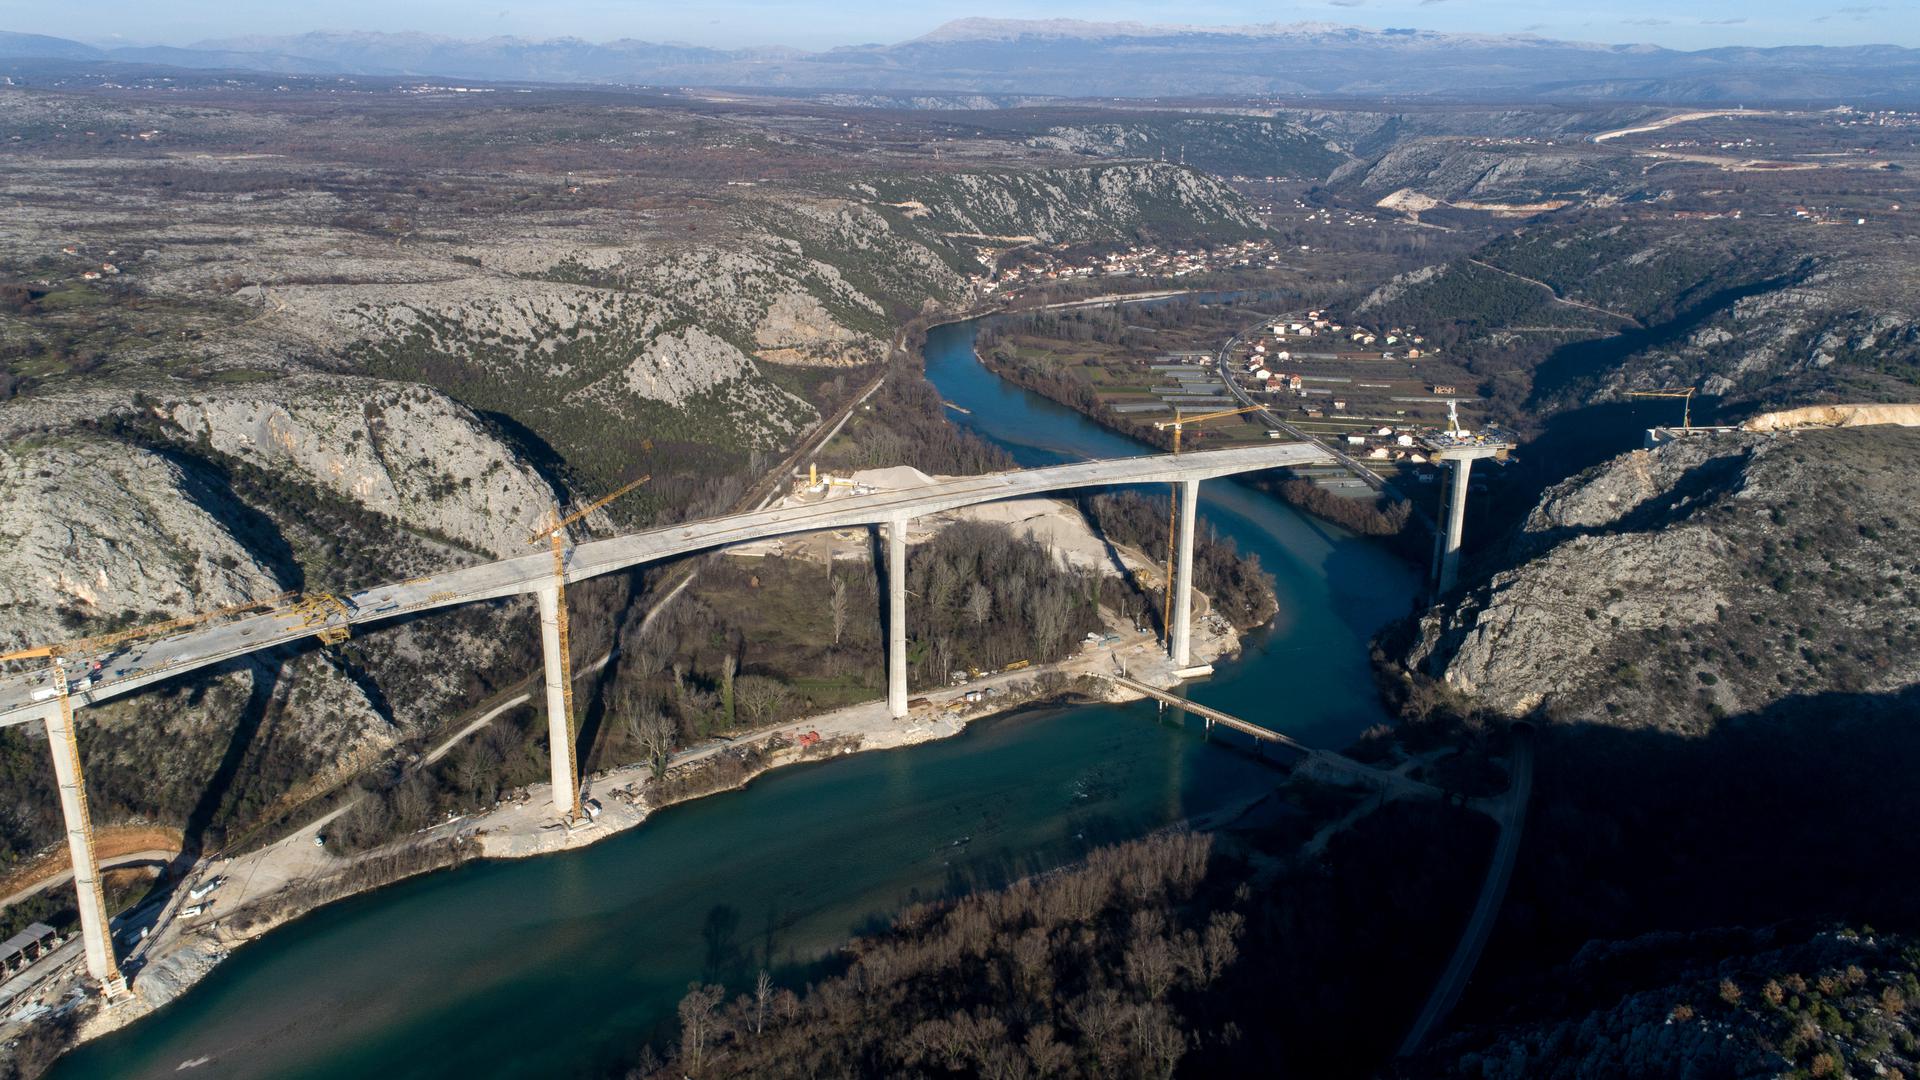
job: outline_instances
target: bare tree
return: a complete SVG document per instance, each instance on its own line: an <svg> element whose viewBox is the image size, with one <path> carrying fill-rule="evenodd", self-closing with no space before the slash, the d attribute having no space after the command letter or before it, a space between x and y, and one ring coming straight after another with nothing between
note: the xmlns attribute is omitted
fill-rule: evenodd
<svg viewBox="0 0 1920 1080"><path fill-rule="evenodd" d="M1173 949L1164 937L1137 935L1125 954L1125 965L1128 976L1149 1000L1158 1000L1174 984L1178 971Z"/></svg>
<svg viewBox="0 0 1920 1080"><path fill-rule="evenodd" d="M625 721L627 735L639 748L651 766L656 779L664 775L674 749L674 726L667 717L655 708L627 714Z"/></svg>
<svg viewBox="0 0 1920 1080"><path fill-rule="evenodd" d="M756 1036L761 1033L770 1014L774 992L773 982L768 971L761 969L756 982L753 997L752 1026Z"/></svg>
<svg viewBox="0 0 1920 1080"><path fill-rule="evenodd" d="M1025 1042L1025 1050L1035 1076L1042 1077L1065 1075L1072 1064L1073 1054L1070 1048L1055 1038L1053 1025L1041 1022L1029 1029Z"/></svg>
<svg viewBox="0 0 1920 1080"><path fill-rule="evenodd" d="M721 705L726 724L730 727L736 722L735 703L735 673L737 669L737 658L730 652L723 657L721 676Z"/></svg>
<svg viewBox="0 0 1920 1080"><path fill-rule="evenodd" d="M975 581L971 586L966 603L967 611L976 626L984 626L990 617L992 609L992 592L984 582Z"/></svg>
<svg viewBox="0 0 1920 1080"><path fill-rule="evenodd" d="M1065 591L1056 587L1049 587L1038 590L1034 595L1032 611L1034 620L1036 643L1042 650L1050 650L1064 638L1070 623L1070 598Z"/></svg>
<svg viewBox="0 0 1920 1080"><path fill-rule="evenodd" d="M486 790L493 776L498 761L490 758L486 745L476 740L462 747L456 758L454 769L455 779L462 792L476 795Z"/></svg>
<svg viewBox="0 0 1920 1080"><path fill-rule="evenodd" d="M1238 940L1244 929L1245 917L1237 912L1214 912L1206 930L1204 942L1208 980L1218 979L1238 956Z"/></svg>
<svg viewBox="0 0 1920 1080"><path fill-rule="evenodd" d="M841 643L848 619L848 602L845 582L837 576L832 581L830 603L833 631L833 643L836 647Z"/></svg>
<svg viewBox="0 0 1920 1080"><path fill-rule="evenodd" d="M763 676L747 675L739 678L735 691L739 707L752 722L758 723L770 719L784 708L791 699L791 691L780 681Z"/></svg>
<svg viewBox="0 0 1920 1080"><path fill-rule="evenodd" d="M391 814L405 827L412 828L424 823L432 815L432 801L423 778L417 774L394 788L390 794Z"/></svg>
<svg viewBox="0 0 1920 1080"><path fill-rule="evenodd" d="M681 1064L689 1076L695 1076L700 1072L705 1049L714 1038L718 1024L714 1014L724 997L724 989L718 985L702 985L696 982L690 984L689 991L679 1004L678 1011L682 1026L681 1039Z"/></svg>
<svg viewBox="0 0 1920 1080"><path fill-rule="evenodd" d="M933 563L930 579L928 601L931 611L937 613L946 610L949 601L962 579L961 571L945 558L937 558Z"/></svg>

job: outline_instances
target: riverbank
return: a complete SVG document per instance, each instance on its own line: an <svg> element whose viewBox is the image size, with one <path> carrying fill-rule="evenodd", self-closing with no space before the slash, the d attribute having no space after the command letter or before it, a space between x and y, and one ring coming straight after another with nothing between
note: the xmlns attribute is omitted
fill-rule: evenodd
<svg viewBox="0 0 1920 1080"><path fill-rule="evenodd" d="M149 947L145 964L130 981L131 999L95 1010L76 1028L77 1042L89 1041L133 1023L186 993L238 949L328 904L466 861L522 859L586 848L640 826L658 809L644 794L652 766L638 762L588 776L582 791L601 806L596 820L571 828L561 825L550 803L550 785L532 785L485 813L453 819L400 842L353 857L338 857L317 842L335 815L323 817L270 846L207 866L199 880L225 879L203 917L172 920ZM1062 662L998 674L916 696L910 715L898 721L888 715L884 700L875 700L684 750L673 757L669 772L696 768L753 749L756 764L725 785L704 790L693 799L739 789L773 769L850 754L904 748L957 736L976 721L1029 706L1068 692L1109 703L1139 700L1141 695L1084 676L1124 669L1131 677L1165 688L1180 684L1156 637L1113 625L1121 640L1087 647ZM1192 645L1196 664L1210 664L1239 652L1242 638L1223 618L1197 614ZM799 732L819 733L817 745L800 746Z"/></svg>

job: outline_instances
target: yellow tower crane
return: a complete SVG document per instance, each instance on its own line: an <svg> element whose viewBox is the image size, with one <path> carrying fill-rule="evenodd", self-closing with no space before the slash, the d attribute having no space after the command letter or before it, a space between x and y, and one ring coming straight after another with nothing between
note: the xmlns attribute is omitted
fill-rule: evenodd
<svg viewBox="0 0 1920 1080"><path fill-rule="evenodd" d="M242 613L257 608L271 607L295 597L296 593L284 592L272 597L110 633L60 642L25 647L0 654L0 662L40 658L59 659L72 656L82 656L101 652L123 643L187 628L210 620Z"/></svg>
<svg viewBox="0 0 1920 1080"><path fill-rule="evenodd" d="M1174 420L1155 422L1155 429L1172 431L1172 452L1176 455L1180 452L1183 429L1187 426L1263 410L1266 406L1255 405L1188 416L1182 414L1176 405ZM1174 590L1173 581L1180 484L1176 481L1171 487L1168 549L1162 621L1163 633L1171 635L1171 608Z"/></svg>
<svg viewBox="0 0 1920 1080"><path fill-rule="evenodd" d="M602 508L650 480L650 474L641 477L569 515L562 516L559 506L554 507L550 524L533 533L528 542L535 545L545 540L551 544L556 598L555 607L564 718L569 749L577 735L574 715L569 626L565 588L565 564L568 526ZM576 762L572 818L581 817L581 800ZM651 449L650 441L642 445Z"/></svg>
<svg viewBox="0 0 1920 1080"><path fill-rule="evenodd" d="M1628 391L1630 397L1677 398L1683 400L1683 431L1690 431L1690 400L1697 390L1692 387L1676 389L1666 389L1639 391Z"/></svg>

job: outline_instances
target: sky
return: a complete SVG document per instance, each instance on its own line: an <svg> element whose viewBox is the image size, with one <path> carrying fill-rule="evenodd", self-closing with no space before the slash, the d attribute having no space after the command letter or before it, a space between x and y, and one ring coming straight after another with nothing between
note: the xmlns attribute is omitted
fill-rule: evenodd
<svg viewBox="0 0 1920 1080"><path fill-rule="evenodd" d="M1641 42L1688 50L1722 45L1891 44L1920 47L1920 2L1905 0L1467 0L1195 0L1179 4L1107 0L927 0L911 5L892 0L451 0L193 0L94 0L56 4L41 0L0 0L0 29L58 35L95 43L186 44L213 37L329 30L419 31L471 38L504 35L531 37L576 36L598 41L624 37L725 47L784 45L807 49L911 39L955 17L1052 18L1214 25L1308 21L1481 33L1528 32L1559 39L1616 43Z"/></svg>

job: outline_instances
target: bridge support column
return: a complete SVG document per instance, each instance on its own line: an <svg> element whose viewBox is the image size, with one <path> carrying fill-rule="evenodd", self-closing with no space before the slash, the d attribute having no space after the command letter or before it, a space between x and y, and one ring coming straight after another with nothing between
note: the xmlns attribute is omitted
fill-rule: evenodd
<svg viewBox="0 0 1920 1080"><path fill-rule="evenodd" d="M1181 501L1179 519L1172 636L1172 659L1177 669L1191 665L1191 625L1193 549L1199 480L1181 480Z"/></svg>
<svg viewBox="0 0 1920 1080"><path fill-rule="evenodd" d="M1464 524L1468 483L1472 459L1463 457L1449 461L1451 475L1443 529L1436 540L1436 554L1434 574L1437 591L1444 594L1456 584Z"/></svg>
<svg viewBox="0 0 1920 1080"><path fill-rule="evenodd" d="M557 589L552 586L536 590L544 660L546 708L549 726L550 771L553 807L562 818L569 818L574 814L577 803L573 735L568 709L559 620L561 598Z"/></svg>
<svg viewBox="0 0 1920 1080"><path fill-rule="evenodd" d="M889 715L895 718L904 718L908 711L907 665L906 660L906 536L909 519L903 516L894 519L886 525L887 544L888 640L887 670Z"/></svg>
<svg viewBox="0 0 1920 1080"><path fill-rule="evenodd" d="M129 992L116 963L93 838L70 699L63 696L48 705L43 715L67 834L87 970L111 1001ZM63 671L55 677L65 680Z"/></svg>

